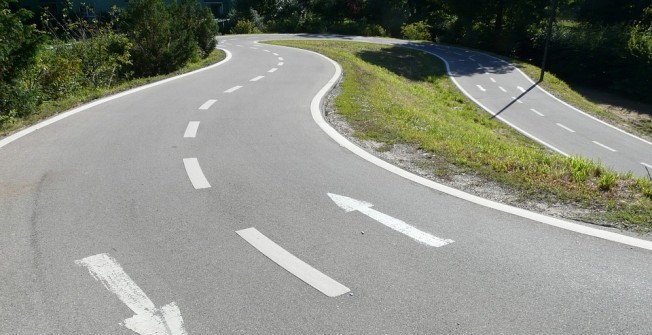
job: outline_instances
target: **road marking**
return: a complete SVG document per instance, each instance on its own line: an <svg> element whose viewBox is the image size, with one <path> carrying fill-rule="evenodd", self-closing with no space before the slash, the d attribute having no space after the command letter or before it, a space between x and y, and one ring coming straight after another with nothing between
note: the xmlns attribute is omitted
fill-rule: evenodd
<svg viewBox="0 0 652 335"><path fill-rule="evenodd" d="M426 245L435 247L439 247L455 242L450 239L443 239L422 231L408 224L403 221L372 209L371 210L372 204L362 201L339 195L328 193L328 196L341 208L347 212L357 211L375 220L392 229L410 237L415 240Z"/></svg>
<svg viewBox="0 0 652 335"><path fill-rule="evenodd" d="M515 97L512 96L512 99L517 101L517 102L522 104L523 102Z"/></svg>
<svg viewBox="0 0 652 335"><path fill-rule="evenodd" d="M280 62L276 65L279 66L283 66L284 64L284 62Z"/></svg>
<svg viewBox="0 0 652 335"><path fill-rule="evenodd" d="M268 53L272 51L265 49L262 51L267 52L268 52Z"/></svg>
<svg viewBox="0 0 652 335"><path fill-rule="evenodd" d="M235 45L238 47L243 47L243 45Z"/></svg>
<svg viewBox="0 0 652 335"><path fill-rule="evenodd" d="M188 125L184 134L184 138L195 138L197 133L198 127L200 123L199 121L190 121Z"/></svg>
<svg viewBox="0 0 652 335"><path fill-rule="evenodd" d="M558 126L572 133L575 133L575 131L567 127L562 124L558 123L556 123Z"/></svg>
<svg viewBox="0 0 652 335"><path fill-rule="evenodd" d="M226 93L231 93L243 87L244 86L235 86L231 88L223 92Z"/></svg>
<svg viewBox="0 0 652 335"><path fill-rule="evenodd" d="M652 169L652 165L642 162L640 163L645 167Z"/></svg>
<svg viewBox="0 0 652 335"><path fill-rule="evenodd" d="M277 53L273 53L274 56L279 56L279 54Z"/></svg>
<svg viewBox="0 0 652 335"><path fill-rule="evenodd" d="M526 91L523 87L519 86L517 86L517 89L522 92L524 93Z"/></svg>
<svg viewBox="0 0 652 335"><path fill-rule="evenodd" d="M211 186L204 175L198 162L197 158L184 158L183 160L186 171L190 180L192 184L195 189L199 189L210 188Z"/></svg>
<svg viewBox="0 0 652 335"><path fill-rule="evenodd" d="M199 110L207 110L218 100L212 99L207 101L199 107Z"/></svg>
<svg viewBox="0 0 652 335"><path fill-rule="evenodd" d="M480 63L477 63L478 67L483 68L484 68L484 65Z"/></svg>
<svg viewBox="0 0 652 335"><path fill-rule="evenodd" d="M329 297L335 297L341 295L350 291L350 289L334 280L293 255L252 227L235 232L264 255L277 264L309 285L318 290Z"/></svg>
<svg viewBox="0 0 652 335"><path fill-rule="evenodd" d="M600 143L600 142L595 141L591 141L595 144L608 150L613 152L617 152L618 151L605 145Z"/></svg>
<svg viewBox="0 0 652 335"><path fill-rule="evenodd" d="M474 56L468 56L468 59L472 61L477 61L472 57Z"/></svg>
<svg viewBox="0 0 652 335"><path fill-rule="evenodd" d="M530 109L531 111L542 117L545 115L543 114L538 111L534 109Z"/></svg>
<svg viewBox="0 0 652 335"><path fill-rule="evenodd" d="M499 89L504 92L508 92L501 86L499 86Z"/></svg>
<svg viewBox="0 0 652 335"><path fill-rule="evenodd" d="M496 80L492 77L490 77L490 80L494 83L496 83Z"/></svg>
<svg viewBox="0 0 652 335"><path fill-rule="evenodd" d="M278 70L277 68L273 68L271 69L267 72L272 73Z"/></svg>
<svg viewBox="0 0 652 335"><path fill-rule="evenodd" d="M462 54L457 52L454 52L452 53L458 56L464 56Z"/></svg>
<svg viewBox="0 0 652 335"><path fill-rule="evenodd" d="M250 81L253 82L257 81L265 77L263 76L258 76L256 77L251 79Z"/></svg>
<svg viewBox="0 0 652 335"><path fill-rule="evenodd" d="M259 48L253 47L248 47L251 49L256 50Z"/></svg>
<svg viewBox="0 0 652 335"><path fill-rule="evenodd" d="M284 60L283 57L278 57L279 62L280 61L283 61Z"/></svg>
<svg viewBox="0 0 652 335"><path fill-rule="evenodd" d="M486 89L484 88L480 85L476 85L481 91L486 92Z"/></svg>
<svg viewBox="0 0 652 335"><path fill-rule="evenodd" d="M174 301L158 309L148 297L126 273L117 262L117 261L107 254L99 254L79 260L75 260L75 264L86 267L95 280L100 281L104 287L114 294L136 314L132 317L124 320L123 326L139 334L146 335L160 334L179 335L186 335L180 310Z"/></svg>

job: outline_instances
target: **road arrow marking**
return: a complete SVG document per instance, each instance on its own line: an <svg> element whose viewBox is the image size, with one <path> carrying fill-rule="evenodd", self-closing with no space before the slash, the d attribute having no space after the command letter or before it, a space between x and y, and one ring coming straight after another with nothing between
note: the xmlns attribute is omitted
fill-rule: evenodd
<svg viewBox="0 0 652 335"><path fill-rule="evenodd" d="M383 224L388 227L406 235L421 243L435 247L439 247L455 242L450 239L442 239L420 230L398 219L372 209L373 204L362 201L339 195L328 193L328 196L341 208L347 212L358 211L367 216Z"/></svg>
<svg viewBox="0 0 652 335"><path fill-rule="evenodd" d="M99 254L75 261L76 265L87 267L90 273L94 278L102 283L108 290L114 294L136 314L133 317L126 319L122 325L135 332L142 335L186 335L187 333L183 326L183 321L178 306L173 302L157 309L153 303L128 275L124 271L115 259L106 254Z"/></svg>
<svg viewBox="0 0 652 335"><path fill-rule="evenodd" d="M481 91L486 92L486 89L484 88L480 85L476 85Z"/></svg>
<svg viewBox="0 0 652 335"><path fill-rule="evenodd" d="M335 297L341 295L350 291L350 289L329 277L293 255L252 227L235 232L239 235L268 258L289 272L329 297Z"/></svg>

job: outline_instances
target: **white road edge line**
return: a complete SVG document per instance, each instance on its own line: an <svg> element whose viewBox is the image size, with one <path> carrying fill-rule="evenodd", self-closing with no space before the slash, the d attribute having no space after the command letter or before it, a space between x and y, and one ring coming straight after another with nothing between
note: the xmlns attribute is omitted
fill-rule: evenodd
<svg viewBox="0 0 652 335"><path fill-rule="evenodd" d="M264 255L281 267L311 286L329 297L336 297L350 291L350 289L329 277L292 254L252 227L235 232Z"/></svg>
<svg viewBox="0 0 652 335"><path fill-rule="evenodd" d="M195 189L199 189L210 188L211 186L204 175L198 162L197 158L184 158L183 160L186 171L190 180L192 184Z"/></svg>
<svg viewBox="0 0 652 335"><path fill-rule="evenodd" d="M258 76L256 77L251 79L250 81L253 82L257 81L265 77L263 76Z"/></svg>
<svg viewBox="0 0 652 335"><path fill-rule="evenodd" d="M199 121L190 121L188 124L184 134L184 138L195 138L197 133L198 128L200 123Z"/></svg>
<svg viewBox="0 0 652 335"><path fill-rule="evenodd" d="M558 123L556 123L556 125L572 133L575 133L575 131L567 127L562 124Z"/></svg>
<svg viewBox="0 0 652 335"><path fill-rule="evenodd" d="M652 165L648 164L644 162L640 162L642 163L640 164L648 168L652 169Z"/></svg>
<svg viewBox="0 0 652 335"><path fill-rule="evenodd" d="M244 86L235 86L231 88L223 92L226 93L231 93L243 87Z"/></svg>
<svg viewBox="0 0 652 335"><path fill-rule="evenodd" d="M541 113L535 109L531 108L530 111L531 111L542 117L545 115Z"/></svg>
<svg viewBox="0 0 652 335"><path fill-rule="evenodd" d="M213 104L217 102L217 100L213 99L207 101L198 108L200 110L208 110Z"/></svg>
<svg viewBox="0 0 652 335"><path fill-rule="evenodd" d="M231 60L232 55L227 49L222 49L226 54L226 58L223 60L213 65L187 73L152 83L100 99L73 109L41 122L37 124L22 130L1 140L0 141L0 148L1 148L35 131L78 113L110 101L148 89L154 87L191 75L209 70L221 65Z"/></svg>
<svg viewBox="0 0 652 335"><path fill-rule="evenodd" d="M339 64L326 56L310 51L302 50L302 51L318 55L329 61L334 66L336 70L331 78L313 98L311 105L311 114L313 119L322 130L337 143L362 158L375 165L404 178L432 189L482 206L552 226L590 236L652 251L652 241L648 241L566 221L486 199L462 191L427 179L404 170L373 155L352 143L337 131L324 119L321 109L323 97L341 80L342 69ZM568 157L567 154L540 140L508 122L502 121L537 141ZM457 82L452 75L447 61L434 53L429 53L443 60L446 65L449 76L458 87L467 97L471 97ZM470 98L484 109L495 114L474 99Z"/></svg>
<svg viewBox="0 0 652 335"><path fill-rule="evenodd" d="M272 73L278 70L278 68L273 68L271 69L267 72Z"/></svg>
<svg viewBox="0 0 652 335"><path fill-rule="evenodd" d="M599 146L612 152L616 152L618 151L601 143L596 141L591 141L595 144Z"/></svg>

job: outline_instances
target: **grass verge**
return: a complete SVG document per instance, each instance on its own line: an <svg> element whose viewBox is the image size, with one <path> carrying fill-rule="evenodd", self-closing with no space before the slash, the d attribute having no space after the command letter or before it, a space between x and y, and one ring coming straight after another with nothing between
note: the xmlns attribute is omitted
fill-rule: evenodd
<svg viewBox="0 0 652 335"><path fill-rule="evenodd" d="M16 118L9 122L0 125L0 136L6 136L18 130L37 123L50 117L96 99L118 93L133 88L199 69L216 63L224 59L226 55L223 50L215 49L209 56L197 62L190 63L178 70L169 74L152 77L134 79L110 88L96 88L79 91L63 99L43 102L39 107L38 111L23 118Z"/></svg>
<svg viewBox="0 0 652 335"><path fill-rule="evenodd" d="M582 220L597 223L609 222L643 232L652 230L652 184L649 180L615 173L589 160L578 157L563 157L544 148L500 122L496 121L460 93L447 76L444 64L438 59L420 51L392 46L362 43L327 41L279 41L270 43L313 50L333 59L342 65L344 78L340 85L341 93L335 98L334 105L338 113L345 117L354 130L354 136L383 143L383 150L397 143L406 143L436 156L455 169L434 168L433 173L440 175L456 173L473 173L489 181L497 182L517 192L521 197L549 203L563 203L587 209L589 213Z"/></svg>

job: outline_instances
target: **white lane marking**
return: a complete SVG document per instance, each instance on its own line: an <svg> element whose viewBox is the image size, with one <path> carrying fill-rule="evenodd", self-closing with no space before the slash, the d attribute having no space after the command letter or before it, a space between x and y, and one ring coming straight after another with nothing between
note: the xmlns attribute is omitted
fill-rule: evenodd
<svg viewBox="0 0 652 335"><path fill-rule="evenodd" d="M515 98L517 97L512 96L512 99L517 101L517 102L522 104L523 102L519 99Z"/></svg>
<svg viewBox="0 0 652 335"><path fill-rule="evenodd" d="M490 80L494 83L496 83L496 80L492 77L490 77Z"/></svg>
<svg viewBox="0 0 652 335"><path fill-rule="evenodd" d="M472 61L477 61L472 57L474 56L468 56L468 59Z"/></svg>
<svg viewBox="0 0 652 335"><path fill-rule="evenodd" d="M273 53L274 56L279 56L279 54L277 53Z"/></svg>
<svg viewBox="0 0 652 335"><path fill-rule="evenodd" d="M481 91L486 92L486 89L484 88L480 85L476 85Z"/></svg>
<svg viewBox="0 0 652 335"><path fill-rule="evenodd" d="M249 48L254 50L258 50L258 48L254 47L249 47Z"/></svg>
<svg viewBox="0 0 652 335"><path fill-rule="evenodd" d="M215 68L231 60L232 55L228 50L222 49L226 54L226 58L223 60L213 65L187 73L176 76L139 87L120 93L103 98L97 100L73 109L41 122L0 140L0 148L1 148L33 132L66 118L107 102L151 88L188 76L189 76Z"/></svg>
<svg viewBox="0 0 652 335"><path fill-rule="evenodd" d="M265 49L263 51L268 53L272 51Z"/></svg>
<svg viewBox="0 0 652 335"><path fill-rule="evenodd" d="M337 143L363 159L377 166L406 179L432 189L478 205L562 229L610 241L648 250L652 250L652 242L599 229L574 223L493 201L441 184L406 171L375 156L354 144L338 132L325 120L321 110L321 103L324 98L340 80L342 72L341 66L330 58L314 52L303 50L305 52L320 56L330 62L336 70L332 77L313 98L311 102L311 115L316 124L330 137ZM443 58L434 53L429 53L445 62L449 77L462 92L473 101L488 112L495 116L495 113L471 96L452 76L449 63ZM549 144L528 133L499 116L496 117L523 134L565 156L569 155Z"/></svg>
<svg viewBox="0 0 652 335"><path fill-rule="evenodd" d="M184 158L183 160L186 171L190 180L192 184L195 189L199 189L210 188L211 186L204 175L198 162L197 158Z"/></svg>
<svg viewBox="0 0 652 335"><path fill-rule="evenodd" d="M591 141L595 144L612 152L616 152L618 151L601 143L596 141Z"/></svg>
<svg viewBox="0 0 652 335"><path fill-rule="evenodd" d="M329 277L293 255L252 227L235 232L239 235L268 258L283 268L303 281L324 294L329 297L335 297L341 295L350 291L350 289Z"/></svg>
<svg viewBox="0 0 652 335"><path fill-rule="evenodd" d="M519 86L517 86L517 89L522 92L524 93L526 91L523 87Z"/></svg>
<svg viewBox="0 0 652 335"><path fill-rule="evenodd" d="M273 68L271 69L267 72L272 73L278 70L277 68Z"/></svg>
<svg viewBox="0 0 652 335"><path fill-rule="evenodd" d="M243 87L244 86L235 86L231 88L223 92L226 93L231 93Z"/></svg>
<svg viewBox="0 0 652 335"><path fill-rule="evenodd" d="M121 267L118 262L107 254L98 254L79 260L74 261L77 265L86 267L90 273L96 280L101 282L105 288L114 294L136 314L133 317L126 319L122 325L135 332L144 335L158 334L181 335L186 335L180 310L174 301L158 309L148 297L126 273Z"/></svg>
<svg viewBox="0 0 652 335"><path fill-rule="evenodd" d="M184 134L184 138L195 138L197 133L198 128L200 123L199 121L190 121L187 126L186 130Z"/></svg>
<svg viewBox="0 0 652 335"><path fill-rule="evenodd" d="M235 45L238 47L243 47L243 45Z"/></svg>
<svg viewBox="0 0 652 335"><path fill-rule="evenodd" d="M504 92L508 92L501 86L499 86L499 89Z"/></svg>
<svg viewBox="0 0 652 335"><path fill-rule="evenodd" d="M454 52L452 53L458 56L464 56L462 54L457 52Z"/></svg>
<svg viewBox="0 0 652 335"><path fill-rule="evenodd" d="M556 123L556 125L572 133L575 133L575 131L562 124L558 123Z"/></svg>
<svg viewBox="0 0 652 335"><path fill-rule="evenodd" d="M648 168L652 169L652 165L642 162L641 163L642 165Z"/></svg>
<svg viewBox="0 0 652 335"><path fill-rule="evenodd" d="M263 76L258 76L256 77L251 79L250 81L253 82L257 81L265 77Z"/></svg>
<svg viewBox="0 0 652 335"><path fill-rule="evenodd" d="M284 60L283 57L278 57L279 62L280 61L283 61Z"/></svg>
<svg viewBox="0 0 652 335"><path fill-rule="evenodd" d="M542 117L545 115L540 112L532 108L531 110L530 108L531 111Z"/></svg>
<svg viewBox="0 0 652 335"><path fill-rule="evenodd" d="M280 62L276 65L279 66L283 66L284 64L284 62Z"/></svg>
<svg viewBox="0 0 652 335"><path fill-rule="evenodd" d="M394 230L403 234L423 244L434 247L440 247L454 242L452 239L443 239L422 231L410 225L403 221L370 208L374 205L366 202L335 194L328 193L328 196L341 208L347 212L358 211L363 214Z"/></svg>
<svg viewBox="0 0 652 335"><path fill-rule="evenodd" d="M484 65L480 63L477 63L478 67L483 68L484 68Z"/></svg>
<svg viewBox="0 0 652 335"><path fill-rule="evenodd" d="M199 110L207 110L218 100L212 99L211 99L207 101L199 107Z"/></svg>

